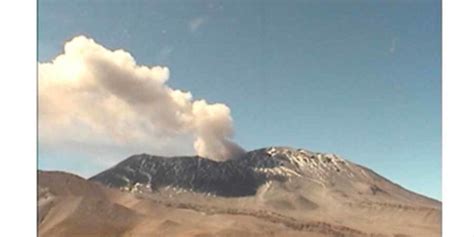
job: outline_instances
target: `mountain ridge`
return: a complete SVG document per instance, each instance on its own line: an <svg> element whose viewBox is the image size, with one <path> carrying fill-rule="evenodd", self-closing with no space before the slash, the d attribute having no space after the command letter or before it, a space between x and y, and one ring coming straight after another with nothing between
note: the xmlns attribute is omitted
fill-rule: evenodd
<svg viewBox="0 0 474 237"><path fill-rule="evenodd" d="M293 178L300 177L310 179L321 187L325 188L336 185L345 185L349 182L362 180L370 184L366 191L375 195L396 189L398 193L388 192L396 199L412 202L414 200L420 201L430 206L440 204L438 200L413 192L393 182L372 170L363 166L344 159L332 153L313 152L303 149L296 149L289 147L266 147L247 152L242 157L224 161L216 161L197 156L175 156L171 157L155 156L144 153L131 156L109 169L90 178L90 180L98 182L110 187L116 187L124 189L133 189L136 184L152 192L166 186L188 189L198 192L205 192L223 196L244 196L255 195L259 187L270 181L276 181L285 182ZM385 188L381 188L377 183L382 183Z"/></svg>
<svg viewBox="0 0 474 237"><path fill-rule="evenodd" d="M62 172L38 172L39 235L62 237L77 234L92 236L265 236L317 236L324 237L357 236L378 236L382 237L407 236L441 236L441 202L410 191L378 174L370 169L330 153L313 152L289 147L268 147L247 152L241 158L224 161L216 161L197 156L183 156L167 157L139 154L128 157L114 166L88 179Z"/></svg>

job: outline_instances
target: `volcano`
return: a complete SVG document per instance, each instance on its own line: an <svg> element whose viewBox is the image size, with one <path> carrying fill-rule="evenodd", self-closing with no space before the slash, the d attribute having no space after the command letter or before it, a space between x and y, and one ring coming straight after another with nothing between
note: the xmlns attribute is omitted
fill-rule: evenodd
<svg viewBox="0 0 474 237"><path fill-rule="evenodd" d="M315 152L287 147L269 147L248 152L237 158L224 161L216 161L197 156L163 157L146 154L134 155L87 180L71 174L54 172L39 172L38 200L39 206L39 232L41 236L70 236L77 234L84 236L320 236L441 236L441 202L405 189L367 168L344 159L334 154Z"/></svg>

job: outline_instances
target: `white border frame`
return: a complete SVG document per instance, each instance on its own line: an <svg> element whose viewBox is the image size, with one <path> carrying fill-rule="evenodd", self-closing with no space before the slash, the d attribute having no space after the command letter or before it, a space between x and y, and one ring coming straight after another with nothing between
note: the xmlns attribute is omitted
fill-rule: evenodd
<svg viewBox="0 0 474 237"><path fill-rule="evenodd" d="M0 174L0 209L1 221L0 236L36 236L37 210L36 185L37 167L36 156L37 148L36 137L37 117L36 50L37 37L36 32L36 20L37 12L36 1L11 0L9 1L0 1L0 27L1 31L0 50L1 69L0 102L1 113L0 120L1 167Z"/></svg>
<svg viewBox="0 0 474 237"><path fill-rule="evenodd" d="M472 22L474 22L472 1L464 1L444 0L442 5L443 19L443 68L442 73L443 83L443 118L443 150L442 177L443 225L443 236L468 237L474 237L474 151L474 140L473 136L474 128L474 73L474 61L471 57L474 53L474 35Z"/></svg>

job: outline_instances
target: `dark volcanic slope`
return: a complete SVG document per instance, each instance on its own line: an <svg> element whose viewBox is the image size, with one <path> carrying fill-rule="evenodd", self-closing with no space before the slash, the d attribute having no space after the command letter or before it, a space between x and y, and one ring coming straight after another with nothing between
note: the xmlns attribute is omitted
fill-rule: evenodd
<svg viewBox="0 0 474 237"><path fill-rule="evenodd" d="M255 172L252 166L247 166L241 161L236 161L219 162L199 157L175 157L169 158L153 156L143 154L133 156L120 163L114 167L91 178L94 181L98 181L111 187L117 187L132 188L135 184L140 184L153 190L167 186L171 186L189 189L199 192L214 193L221 196L243 196L255 194L257 188L267 180L264 175Z"/></svg>
<svg viewBox="0 0 474 237"><path fill-rule="evenodd" d="M344 191L345 195L356 195L364 199L387 201L392 200L403 203L415 204L432 207L439 207L439 202L409 191L397 185L368 169L345 160L333 154L315 153L306 150L281 147L270 147L249 152L241 158L222 162L218 162L200 157L172 157L168 158L143 154L133 156L111 168L91 178L91 180L99 182L111 187L115 187L128 190L144 189L150 191L156 191L163 187L175 187L197 192L210 193L220 196L234 197L255 195L259 187L273 181L284 183L285 181L298 179L308 181L314 184L314 189L327 189Z"/></svg>

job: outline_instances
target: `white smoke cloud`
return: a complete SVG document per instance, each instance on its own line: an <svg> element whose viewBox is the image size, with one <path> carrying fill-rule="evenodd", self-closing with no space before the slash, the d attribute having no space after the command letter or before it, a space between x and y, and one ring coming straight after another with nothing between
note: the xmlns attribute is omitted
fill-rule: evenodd
<svg viewBox="0 0 474 237"><path fill-rule="evenodd" d="M47 63L39 63L38 69L39 81L38 87L39 101L39 144L51 147L63 143L105 145L103 146L131 147L159 152L164 152L170 141L181 140L184 151L190 140L194 140L194 150L198 155L217 160L222 160L239 156L244 150L231 141L233 134L232 120L229 108L223 104L210 104L204 100L193 100L191 93L170 88L165 84L169 77L169 68L158 66L150 67L137 65L133 57L123 50L110 50L98 44L92 39L80 35L65 44L64 53Z"/></svg>

